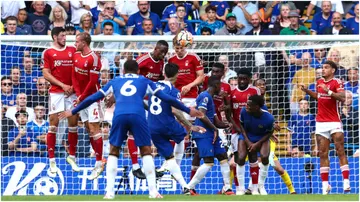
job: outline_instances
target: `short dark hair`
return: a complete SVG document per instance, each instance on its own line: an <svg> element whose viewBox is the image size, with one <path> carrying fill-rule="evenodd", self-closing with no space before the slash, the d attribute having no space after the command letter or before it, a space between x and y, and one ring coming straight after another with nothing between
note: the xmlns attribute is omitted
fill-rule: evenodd
<svg viewBox="0 0 360 202"><path fill-rule="evenodd" d="M108 21L104 23L103 26L104 28L107 24L108 25L112 27L114 27L112 22Z"/></svg>
<svg viewBox="0 0 360 202"><path fill-rule="evenodd" d="M215 76L210 76L208 80L208 87L214 87L221 82L219 78Z"/></svg>
<svg viewBox="0 0 360 202"><path fill-rule="evenodd" d="M179 7L183 7L185 10L186 13L186 8L184 4L179 4L176 8L176 10L177 12Z"/></svg>
<svg viewBox="0 0 360 202"><path fill-rule="evenodd" d="M5 80L10 80L12 79L8 76L4 76L1 78L1 82Z"/></svg>
<svg viewBox="0 0 360 202"><path fill-rule="evenodd" d="M173 77L178 73L179 67L177 64L173 63L167 63L164 68L164 72L166 76L166 77L171 78Z"/></svg>
<svg viewBox="0 0 360 202"><path fill-rule="evenodd" d="M248 76L250 79L252 76L252 74L250 69L248 68L240 68L237 72L238 77L240 74Z"/></svg>
<svg viewBox="0 0 360 202"><path fill-rule="evenodd" d="M111 126L109 122L105 121L103 121L100 123L100 127L110 126L109 127Z"/></svg>
<svg viewBox="0 0 360 202"><path fill-rule="evenodd" d="M330 60L328 60L324 62L323 65L327 64L330 65L331 68L335 69L335 73L338 69L338 67L336 63Z"/></svg>
<svg viewBox="0 0 360 202"><path fill-rule="evenodd" d="M256 84L257 82L261 80L265 82L266 83L265 79L261 78L257 79L256 79L254 83Z"/></svg>
<svg viewBox="0 0 360 202"><path fill-rule="evenodd" d="M200 31L201 35L203 32L210 32L208 33L213 34L211 29L208 27L203 27L202 29L201 27L201 33Z"/></svg>
<svg viewBox="0 0 360 202"><path fill-rule="evenodd" d="M256 106L257 104L260 108L264 106L265 102L264 98L262 97L264 96L258 95L253 95L251 96L247 99L252 101L252 104L253 102Z"/></svg>
<svg viewBox="0 0 360 202"><path fill-rule="evenodd" d="M19 115L25 115L28 119L28 113L24 110L20 110L16 112L15 117L16 118L18 118Z"/></svg>
<svg viewBox="0 0 360 202"><path fill-rule="evenodd" d="M213 11L216 12L217 10L217 9L214 5L210 5L205 8L205 12L208 13L209 11Z"/></svg>
<svg viewBox="0 0 360 202"><path fill-rule="evenodd" d="M53 40L55 38L53 37L54 35L57 36L62 32L66 32L66 30L62 27L54 27L51 31L51 36Z"/></svg>
<svg viewBox="0 0 360 202"><path fill-rule="evenodd" d="M137 60L127 60L124 64L124 69L126 73L130 73L129 72L133 73L137 73L138 69L139 69L138 64L136 61Z"/></svg>
<svg viewBox="0 0 360 202"><path fill-rule="evenodd" d="M149 18L145 18L142 22L142 26L143 25L145 21L149 21L154 25L153 21L151 21L153 20Z"/></svg>
<svg viewBox="0 0 360 202"><path fill-rule="evenodd" d="M224 70L225 68L225 67L222 63L218 62L216 62L213 64L213 68L214 67Z"/></svg>
<svg viewBox="0 0 360 202"><path fill-rule="evenodd" d="M168 47L169 47L169 44L164 40L159 40L158 42L157 40L156 46L162 45Z"/></svg>
<svg viewBox="0 0 360 202"><path fill-rule="evenodd" d="M8 16L5 20L6 23L10 20L18 22L18 21L17 17L13 16Z"/></svg>

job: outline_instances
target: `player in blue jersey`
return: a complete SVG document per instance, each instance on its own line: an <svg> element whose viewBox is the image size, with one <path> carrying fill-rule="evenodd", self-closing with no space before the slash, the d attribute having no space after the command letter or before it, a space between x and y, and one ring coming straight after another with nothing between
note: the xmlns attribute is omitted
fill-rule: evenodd
<svg viewBox="0 0 360 202"><path fill-rule="evenodd" d="M259 195L258 187L259 167L257 160L257 155L259 151L261 160L263 165L263 169L261 169L260 177L264 182L267 175L269 164L270 146L270 142L269 140L272 135L274 128L274 118L269 112L262 109L264 105L264 98L260 95L253 95L248 98L246 106L241 110L240 119L242 134L239 135L238 154L238 162L239 166L244 166L246 161L246 157L248 156L250 164L250 170L253 186L252 191L252 195Z"/></svg>
<svg viewBox="0 0 360 202"><path fill-rule="evenodd" d="M152 95L149 97L148 116L148 120L149 128L153 144L155 145L159 154L166 159L166 168L179 183L182 186L184 194L190 194L187 184L184 179L179 165L174 156L174 150L170 140L172 140L178 144L184 144L183 140L187 134L186 130L181 124L176 121L175 117L190 130L200 132L205 132L206 130L202 127L194 126L184 117L182 112L171 107L171 104L161 101L156 95ZM156 85L165 93L179 100L180 102L181 96L180 91L173 86L176 81L179 67L173 63L169 63L164 66L165 80L159 81Z"/></svg>
<svg viewBox="0 0 360 202"><path fill-rule="evenodd" d="M201 126L205 128L206 132L204 134L197 132L192 132L192 138L195 139L198 150L199 156L201 158L203 158L204 162L198 169L196 173L188 185L191 190L198 184L211 169L214 163L214 157L216 157L220 163L221 173L222 173L224 182L223 193L227 195L234 195L231 189L230 182L230 167L229 167L227 154L225 149L222 145L218 136L218 128L228 128L229 126L218 120L216 113L215 106L213 100L213 96L219 94L221 90L221 82L217 76L211 76L208 81L208 89L199 95L196 100L197 108L207 116L200 118L195 119L195 125Z"/></svg>
<svg viewBox="0 0 360 202"><path fill-rule="evenodd" d="M60 118L65 118L77 113L89 106L93 103L103 98L108 94L112 92L115 98L115 109L109 138L110 144L110 152L107 161L106 174L107 172L107 182L106 193L104 199L114 199L114 185L117 172L119 152L122 144L127 139L127 135L129 131L133 133L136 145L140 147L140 151L142 158L144 172L146 176L149 188L149 198L163 198L158 192L156 187L155 168L154 162L151 153L151 139L145 115L145 110L143 104L143 99L146 94L154 94L162 100L171 103L171 105L193 116L197 116L201 117L202 113L197 110L188 108L176 99L162 92L161 88L157 88L156 84L144 77L137 74L139 70L136 60L127 60L124 65L124 75L116 78L112 80L96 93L87 98L71 111L66 111L60 114Z"/></svg>

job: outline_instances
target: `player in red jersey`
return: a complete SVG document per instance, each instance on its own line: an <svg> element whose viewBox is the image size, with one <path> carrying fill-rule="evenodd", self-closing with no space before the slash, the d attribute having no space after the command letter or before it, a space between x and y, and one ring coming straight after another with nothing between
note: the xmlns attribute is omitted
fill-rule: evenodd
<svg viewBox="0 0 360 202"><path fill-rule="evenodd" d="M313 98L318 100L318 110L316 118L316 131L315 131L320 159L320 173L322 181L322 191L323 195L328 194L331 188L330 184L328 183L329 169L330 171L328 154L329 152L331 138L334 142L337 154L339 159L340 167L343 177L343 188L345 192L350 192L349 171L349 167L347 157L344 150L344 135L339 113L339 102L345 102L345 94L341 80L333 77L338 68L334 62L327 60L322 67L322 78L317 81L316 89L317 93L307 89L305 85L301 85L301 89Z"/></svg>
<svg viewBox="0 0 360 202"><path fill-rule="evenodd" d="M196 99L198 95L198 86L203 82L204 78L204 71L201 59L197 54L187 52L186 48L177 43L177 34L173 39L173 45L175 52L173 56L169 58L168 62L177 64L179 66L179 70L178 77L176 81L175 86L181 93L181 100L186 106L191 107L195 107L196 103ZM185 150L184 141L175 145L174 151L175 155L174 155L176 160L179 165L183 157L184 151ZM188 114L183 114L187 120L193 121L196 120L192 117L188 116Z"/></svg>
<svg viewBox="0 0 360 202"><path fill-rule="evenodd" d="M72 81L75 92L77 96L76 104L78 104L90 95L96 93L100 88L99 79L99 75L101 67L101 61L99 57L90 49L91 37L89 33L85 32L76 35L76 39L75 44L77 52L73 55L73 64ZM81 121L84 123L89 135L90 142L92 147L95 152L96 160L95 166L90 176L89 175L89 180L93 180L97 178L104 170L104 166L102 162L103 146L103 141L100 126L101 117L100 116L100 106L98 102L96 102L91 105L85 109L80 112Z"/></svg>
<svg viewBox="0 0 360 202"><path fill-rule="evenodd" d="M236 174L237 179L239 184L236 188L236 195L245 195L245 185L244 181L245 171L245 165L247 153L242 150L247 149L244 140L239 140L239 133L241 133L240 126L240 113L242 108L245 107L248 99L252 95L261 95L260 90L254 86L250 85L252 75L250 69L243 68L238 71L238 87L233 90L230 95L230 107L226 114L228 120L233 126L233 133L231 137L231 148L234 153L235 161L237 163ZM258 167L258 165L254 163L253 168ZM253 183L257 185L257 182Z"/></svg>
<svg viewBox="0 0 360 202"><path fill-rule="evenodd" d="M58 113L73 108L73 104L76 99L76 96L73 91L71 75L73 63L72 59L76 49L72 46L66 46L66 33L64 29L60 27L56 27L50 32L53 40L53 46L45 50L42 54L42 62L41 66L43 73L45 79L50 82L51 86L49 90L49 124L50 124L47 136L47 146L50 164L50 173L57 173L58 169L56 165L55 156L56 132L57 134L59 124ZM67 162L75 162L75 155L78 136L77 132L78 116L75 115L68 118L68 132L69 154L67 158ZM76 165L71 164L74 171L81 171Z"/></svg>

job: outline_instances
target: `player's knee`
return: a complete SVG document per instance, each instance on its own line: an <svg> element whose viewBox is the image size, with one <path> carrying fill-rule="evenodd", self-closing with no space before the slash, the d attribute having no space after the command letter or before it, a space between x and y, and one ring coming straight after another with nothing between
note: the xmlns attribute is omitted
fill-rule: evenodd
<svg viewBox="0 0 360 202"><path fill-rule="evenodd" d="M78 127L68 127L68 132L73 133L77 133L78 131Z"/></svg>
<svg viewBox="0 0 360 202"><path fill-rule="evenodd" d="M52 133L56 133L58 129L58 127L56 126L49 126L48 132Z"/></svg>
<svg viewBox="0 0 360 202"><path fill-rule="evenodd" d="M219 162L226 160L227 162L228 156L227 158L227 153L224 153L216 155L216 159L217 158Z"/></svg>
<svg viewBox="0 0 360 202"><path fill-rule="evenodd" d="M165 160L169 160L174 158L174 155L173 154L167 157L165 157Z"/></svg>
<svg viewBox="0 0 360 202"><path fill-rule="evenodd" d="M119 147L111 146L110 145L110 150L109 155L112 155L116 157L119 157L120 149Z"/></svg>
<svg viewBox="0 0 360 202"><path fill-rule="evenodd" d="M151 155L152 154L151 147L152 146L140 146L142 147L138 147L140 148L140 152L141 156Z"/></svg>
<svg viewBox="0 0 360 202"><path fill-rule="evenodd" d="M204 163L209 166L213 166L214 162L214 158L212 157L205 157L204 159Z"/></svg>
<svg viewBox="0 0 360 202"><path fill-rule="evenodd" d="M261 160L262 164L266 166L267 165L269 164L269 159L267 158L261 158Z"/></svg>

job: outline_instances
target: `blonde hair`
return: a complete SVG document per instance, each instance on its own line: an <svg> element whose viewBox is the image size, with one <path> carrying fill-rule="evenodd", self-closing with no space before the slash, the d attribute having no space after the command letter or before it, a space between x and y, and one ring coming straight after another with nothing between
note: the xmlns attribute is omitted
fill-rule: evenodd
<svg viewBox="0 0 360 202"><path fill-rule="evenodd" d="M50 22L54 22L55 20L54 14L54 10L57 9L57 8L61 10L62 14L62 18L65 22L67 20L68 16L65 10L62 6L58 5L56 5L51 11L50 16L49 14L49 18Z"/></svg>
<svg viewBox="0 0 360 202"><path fill-rule="evenodd" d="M89 14L91 13L86 13L82 15L80 19L80 27L83 28L83 22L86 17L89 17L90 19L90 26L91 24L90 29L94 28L93 27L93 25L92 16Z"/></svg>

